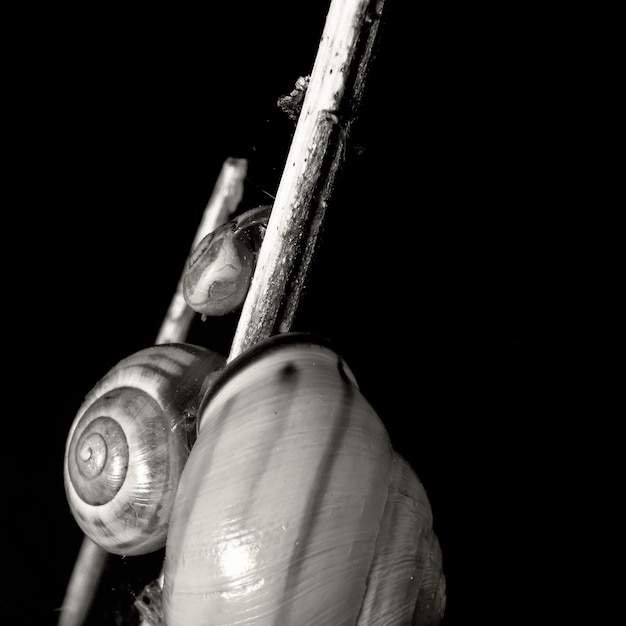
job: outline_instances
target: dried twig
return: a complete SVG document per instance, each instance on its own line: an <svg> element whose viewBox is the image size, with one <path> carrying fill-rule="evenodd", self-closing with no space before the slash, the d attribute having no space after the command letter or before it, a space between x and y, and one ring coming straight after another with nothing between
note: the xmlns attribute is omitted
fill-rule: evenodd
<svg viewBox="0 0 626 626"><path fill-rule="evenodd" d="M108 559L108 553L85 537L80 548L66 592L60 614L59 626L79 626L83 624L90 608ZM247 160L228 158L224 163L191 245L192 252L202 238L228 220L230 215L235 211L243 195L244 180L247 172ZM185 341L195 312L186 305L182 293L182 275L156 339L157 344Z"/></svg>
<svg viewBox="0 0 626 626"><path fill-rule="evenodd" d="M79 626L83 624L87 616L104 570L109 556L107 552L91 541L88 537L84 537L66 591L59 619L58 626Z"/></svg>
<svg viewBox="0 0 626 626"><path fill-rule="evenodd" d="M261 339L291 328L315 249L317 239L334 186L336 175L344 159L346 141L361 101L364 82L377 33L384 0L334 0L330 6L321 40L292 142L258 259L256 271L231 345L230 360Z"/></svg>

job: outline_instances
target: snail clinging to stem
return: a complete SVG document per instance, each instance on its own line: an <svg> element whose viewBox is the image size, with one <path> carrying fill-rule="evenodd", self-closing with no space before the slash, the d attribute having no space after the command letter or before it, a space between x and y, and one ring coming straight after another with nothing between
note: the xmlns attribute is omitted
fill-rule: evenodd
<svg viewBox="0 0 626 626"><path fill-rule="evenodd" d="M64 483L70 508L78 524L86 535L108 552L124 555L142 554L162 548L165 544L170 515L179 478L195 437L195 417L205 389L224 364L225 357L204 348L187 344L162 344L141 350L123 359L104 376L87 395L78 410L69 431L64 458Z"/></svg>
<svg viewBox="0 0 626 626"><path fill-rule="evenodd" d="M188 305L203 317L221 315L234 311L241 305L248 291L271 210L271 206L263 205L245 212L209 233L200 241L190 256L187 267L183 275L183 295Z"/></svg>
<svg viewBox="0 0 626 626"><path fill-rule="evenodd" d="M163 591L165 621L170 626L196 626L206 624L263 626L288 624L366 626L438 625L445 606L445 585L438 539L433 530L431 509L424 488L409 464L393 450L383 423L360 391L350 367L326 340L304 333L285 333L262 341L229 363L207 391L198 412L199 434L182 474L174 502L166 546Z"/></svg>

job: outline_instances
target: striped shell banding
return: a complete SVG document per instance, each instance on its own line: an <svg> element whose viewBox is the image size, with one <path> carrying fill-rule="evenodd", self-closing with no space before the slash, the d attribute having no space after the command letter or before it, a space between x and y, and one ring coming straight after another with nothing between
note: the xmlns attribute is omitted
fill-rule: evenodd
<svg viewBox="0 0 626 626"><path fill-rule="evenodd" d="M72 423L67 441L64 462L64 484L70 508L78 524L86 535L108 552L126 555L142 554L156 550L165 545L170 514L179 478L196 434L195 418L200 401L207 386L224 364L224 357L204 348L183 343L158 345L141 350L123 359L104 376L85 397Z"/></svg>

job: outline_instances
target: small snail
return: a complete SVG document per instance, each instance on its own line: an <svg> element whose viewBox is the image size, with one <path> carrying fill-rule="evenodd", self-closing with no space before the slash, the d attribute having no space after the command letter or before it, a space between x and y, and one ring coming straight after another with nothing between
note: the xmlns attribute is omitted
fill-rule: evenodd
<svg viewBox="0 0 626 626"><path fill-rule="evenodd" d="M438 625L445 607L445 579L441 565L441 550L432 526L432 513L425 490L410 465L393 450L385 426L360 391L348 364L323 340L300 333L286 333L261 342L227 365L206 393L198 412L199 434L181 476L172 511L166 546L163 589L164 616L168 626L195 626L201 624L264 626L288 624L371 626Z"/></svg>
<svg viewBox="0 0 626 626"><path fill-rule="evenodd" d="M92 541L111 553L126 555L144 554L164 547L171 509L179 478L195 436L195 415L205 389L225 363L225 357L201 347L181 343L157 345L139 351L123 359L104 376L87 395L79 408L69 431L64 460L64 484L70 508L79 526Z"/></svg>
<svg viewBox="0 0 626 626"><path fill-rule="evenodd" d="M264 237L267 223L272 207L265 205L250 210L231 220L205 236L196 247L190 256L188 266L183 275L183 295L188 305L194 310L202 314L203 319L207 316L220 316L235 310L244 302L255 268L257 255Z"/></svg>

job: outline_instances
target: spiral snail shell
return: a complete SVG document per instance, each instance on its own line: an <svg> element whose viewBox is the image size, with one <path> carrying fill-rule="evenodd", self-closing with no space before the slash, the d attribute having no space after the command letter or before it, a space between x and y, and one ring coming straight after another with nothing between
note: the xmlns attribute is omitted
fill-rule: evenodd
<svg viewBox="0 0 626 626"><path fill-rule="evenodd" d="M210 381L224 365L225 357L201 347L182 343L157 345L139 351L123 359L104 376L85 397L71 425L65 449L64 466L64 484L71 511L82 530L92 541L111 553L127 555L143 554L164 547L170 514L179 477L195 437L195 416L203 393Z"/></svg>
<svg viewBox="0 0 626 626"><path fill-rule="evenodd" d="M263 240L271 206L264 205L248 211L224 224L202 238L190 256L188 266L183 275L183 295L188 305L203 316L220 316L235 310L244 302L255 268L257 255Z"/></svg>
<svg viewBox="0 0 626 626"><path fill-rule="evenodd" d="M445 579L441 566L441 550L432 526L432 513L425 490L410 465L393 450L385 426L360 391L349 365L323 340L301 333L289 333L261 342L226 366L205 396L198 413L199 434L182 473L172 511L165 554L163 597L165 619L168 626L214 624L280 625L285 624L370 626L439 624L445 605Z"/></svg>

